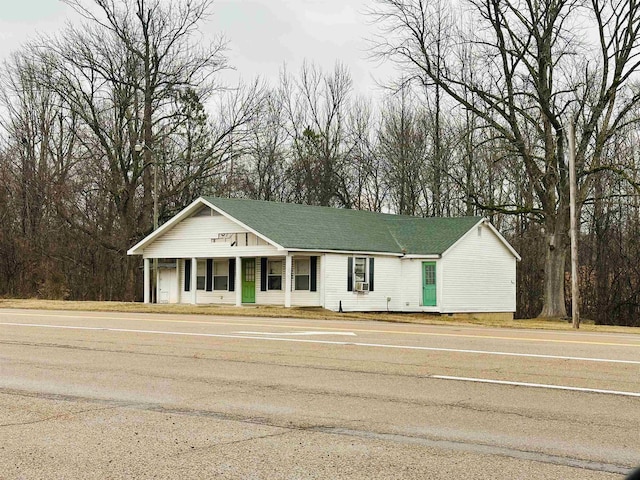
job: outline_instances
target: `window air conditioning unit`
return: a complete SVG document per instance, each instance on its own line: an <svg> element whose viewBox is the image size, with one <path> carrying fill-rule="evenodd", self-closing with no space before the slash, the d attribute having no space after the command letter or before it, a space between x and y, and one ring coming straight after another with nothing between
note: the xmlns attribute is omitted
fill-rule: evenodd
<svg viewBox="0 0 640 480"><path fill-rule="evenodd" d="M368 292L369 290L369 283L367 282L356 282L355 286L355 290L359 292Z"/></svg>

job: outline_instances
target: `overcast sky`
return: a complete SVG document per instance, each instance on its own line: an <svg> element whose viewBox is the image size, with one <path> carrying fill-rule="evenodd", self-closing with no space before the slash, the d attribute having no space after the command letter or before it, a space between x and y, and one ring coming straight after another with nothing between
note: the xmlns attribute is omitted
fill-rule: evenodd
<svg viewBox="0 0 640 480"><path fill-rule="evenodd" d="M355 90L361 94L375 93L375 79L383 80L392 74L392 68L367 59L367 41L375 32L375 27L370 25L364 11L371 2L367 0L216 0L213 6L213 16L202 27L203 33L213 35L221 32L229 42L228 58L236 70L236 74L227 74L228 80L234 80L237 75L249 80L258 75L275 84L279 70L286 61L288 71L296 72L305 58L314 62L326 69L331 69L336 61L340 61L349 67L354 81ZM53 33L62 27L66 21L79 22L78 16L72 9L59 0L0 0L0 58L4 59L36 33Z"/></svg>

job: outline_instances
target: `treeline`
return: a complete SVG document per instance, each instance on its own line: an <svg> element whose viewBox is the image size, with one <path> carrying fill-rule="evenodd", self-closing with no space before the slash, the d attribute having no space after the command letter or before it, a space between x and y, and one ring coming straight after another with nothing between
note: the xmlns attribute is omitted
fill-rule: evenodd
<svg viewBox="0 0 640 480"><path fill-rule="evenodd" d="M95 0L89 9L79 0L67 0L87 22L28 45L4 63L1 79L0 216L0 296L139 301L142 295L141 259L127 257L126 250L153 229L155 197L160 225L199 195L231 196L428 216L484 215L490 219L523 256L518 268L518 317L563 316L570 303L567 267L568 185L565 124L570 117L576 123L580 188L580 275L583 316L601 323L640 325L640 216L637 144L638 94L629 80L635 73L636 36L633 30L612 33L607 26L619 18L640 18L635 6L603 3L597 27L606 32L604 45L624 54L595 53L584 62L567 54L577 49L579 39L541 32L555 24L562 33L569 6L548 0L530 3L558 10L553 18L540 10L537 23L528 23L506 7L509 1L494 4L500 15L482 19L494 27L482 38L469 39L470 31L455 29L446 4L380 0L371 15L403 43L378 42L378 55L399 63L400 79L374 100L355 93L347 66L338 64L328 72L309 62L293 73L284 68L277 86L254 82L230 88L217 83L219 71L228 67L222 41L206 44L198 32L211 6L209 1L174 2L131 0ZM420 34L414 27L425 23L432 27ZM469 3L480 12L491 5ZM538 48L523 40L540 38Z"/></svg>

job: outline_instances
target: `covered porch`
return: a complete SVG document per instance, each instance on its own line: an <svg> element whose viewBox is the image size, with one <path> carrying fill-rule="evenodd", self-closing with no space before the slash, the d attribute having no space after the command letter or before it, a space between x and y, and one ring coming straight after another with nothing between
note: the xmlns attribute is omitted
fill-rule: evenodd
<svg viewBox="0 0 640 480"><path fill-rule="evenodd" d="M284 256L257 256L169 258L156 259L144 257L144 303L151 303L155 299L159 303L250 305L311 306L321 306L321 291L320 272L322 264L320 256L287 252ZM153 269L154 260L157 260L158 270Z"/></svg>

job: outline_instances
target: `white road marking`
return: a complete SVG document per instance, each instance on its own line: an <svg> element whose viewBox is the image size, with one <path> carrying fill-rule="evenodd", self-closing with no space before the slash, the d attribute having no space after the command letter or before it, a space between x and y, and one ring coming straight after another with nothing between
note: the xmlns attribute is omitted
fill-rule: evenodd
<svg viewBox="0 0 640 480"><path fill-rule="evenodd" d="M638 364L638 361L628 361L622 360L551 356L528 354L521 354L502 352L478 351L447 349L427 347L362 343L318 340L314 340L238 335L180 332L129 329L102 327L92 327L57 325L12 323L7 322L0 325L24 327L45 328L132 333L204 337L261 340L306 343L336 345L349 345L353 346L387 348L430 351L443 351L486 354L491 355L504 355L528 357L559 358L563 359L632 364ZM610 390L521 382L440 375L430 375L424 378L494 384L550 389L633 397L640 397L640 393Z"/></svg>
<svg viewBox="0 0 640 480"><path fill-rule="evenodd" d="M401 330L366 329L330 327L321 327L314 325L313 328L320 330L337 330L367 333L377 333L401 335L409 335L442 337L465 338L476 340L501 340L513 342L518 341L550 343L561 343L606 346L615 346L640 348L640 343L621 343L550 339L508 336L475 335L454 333L428 332L421 332ZM140 314L135 317L117 317L102 315L72 315L28 313L18 313L11 311L0 311L0 315L65 318L82 320L91 319L104 319L118 321L160 322L165 323L186 324L221 325L266 327L273 328L304 329L312 327L288 324L284 325L265 325L265 323L243 323L236 321L231 322L163 319L143 317L150 314ZM448 329L462 330L505 331L501 329L477 329L460 326L439 326ZM579 334L591 337L600 335L592 332L584 332ZM554 332L530 330L521 330L521 332L550 333ZM633 338L625 336L629 340L636 342L640 337ZM280 322L288 320L277 320L267 319L273 322ZM568 334L577 335L576 333L564 332L558 332ZM251 319L253 317L236 317ZM289 320L300 321L300 319L289 319Z"/></svg>
<svg viewBox="0 0 640 480"><path fill-rule="evenodd" d="M584 357L579 357L550 355L492 351L446 348L406 345L380 344L372 343L319 340L285 338L228 334L199 333L191 332L180 332L149 330L128 329L107 327L94 327L61 325L17 323L11 322L1 322L0 326L10 326L44 328L77 330L100 331L165 335L241 339L321 344L396 349L474 354L549 359L607 363L640 365L640 361Z"/></svg>
<svg viewBox="0 0 640 480"><path fill-rule="evenodd" d="M267 332L245 331L233 332L240 334L257 335L284 336L306 336L323 335L346 336L356 336L356 334L352 332L342 332L320 331L291 332Z"/></svg>
<svg viewBox="0 0 640 480"><path fill-rule="evenodd" d="M460 377L439 375L431 375L427 378L472 382L516 386L521 386L539 388L559 390L574 391L592 393L596 393L634 397L640 397L640 393L610 390L587 388L556 385L521 382L498 380L475 378Z"/></svg>

